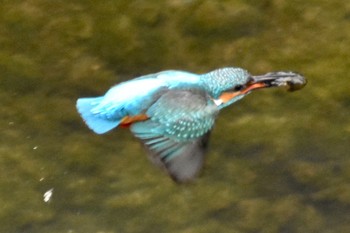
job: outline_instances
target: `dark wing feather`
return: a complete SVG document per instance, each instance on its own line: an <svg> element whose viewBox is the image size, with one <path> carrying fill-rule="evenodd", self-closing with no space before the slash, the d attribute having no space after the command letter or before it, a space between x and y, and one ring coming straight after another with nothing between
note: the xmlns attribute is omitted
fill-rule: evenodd
<svg viewBox="0 0 350 233"><path fill-rule="evenodd" d="M181 154L168 161L164 163L167 170L169 174L175 181L180 182L184 182L192 180L198 173L202 167L204 161L204 157L209 139L210 131L209 132L185 146Z"/></svg>
<svg viewBox="0 0 350 233"><path fill-rule="evenodd" d="M131 126L131 130L135 136L141 140L149 151L149 154L152 161L159 166L165 168L172 178L179 182L183 182L188 181L194 178L202 166L203 162L203 157L209 137L209 133L214 124L215 118L218 112L218 110L209 97L204 92L194 91L172 90L162 95L149 109L146 114L151 118L146 121L135 123Z"/></svg>

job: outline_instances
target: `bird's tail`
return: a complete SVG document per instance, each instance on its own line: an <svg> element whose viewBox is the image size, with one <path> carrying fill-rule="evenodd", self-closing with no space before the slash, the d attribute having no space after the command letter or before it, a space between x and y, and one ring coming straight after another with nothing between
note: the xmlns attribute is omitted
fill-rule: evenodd
<svg viewBox="0 0 350 233"><path fill-rule="evenodd" d="M89 128L93 131L98 134L102 134L107 132L118 126L120 122L119 120L111 120L107 119L101 115L99 114L93 113L91 110L99 104L103 98L104 97L98 97L94 98L80 98L77 100L76 107L81 116Z"/></svg>

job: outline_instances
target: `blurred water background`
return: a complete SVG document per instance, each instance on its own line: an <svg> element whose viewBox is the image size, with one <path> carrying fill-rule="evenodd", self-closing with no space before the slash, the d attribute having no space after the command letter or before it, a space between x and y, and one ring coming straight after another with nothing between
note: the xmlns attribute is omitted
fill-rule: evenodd
<svg viewBox="0 0 350 233"><path fill-rule="evenodd" d="M174 0L152 1L109 0L101 1L67 0L0 0L0 101L1 105L0 170L0 233L102 233L181 232L185 233L234 232L239 233L350 232L350 155L350 1L336 0L224 0ZM301 91L289 93L282 89L264 90L253 93L221 113L213 132L205 168L195 183L178 186L148 161L142 147L127 130L119 129L107 135L96 135L85 126L75 110L75 102L78 97L102 95L111 85L134 77L169 69L177 69L200 73L226 66L238 66L257 74L280 70L293 70L305 75L310 83ZM52 196L43 199L46 192Z"/></svg>

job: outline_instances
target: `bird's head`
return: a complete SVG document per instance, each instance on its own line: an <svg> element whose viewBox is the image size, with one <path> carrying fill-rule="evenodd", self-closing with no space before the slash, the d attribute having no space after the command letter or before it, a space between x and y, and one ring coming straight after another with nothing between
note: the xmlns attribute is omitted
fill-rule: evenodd
<svg viewBox="0 0 350 233"><path fill-rule="evenodd" d="M285 86L290 91L294 91L300 89L306 85L306 79L299 74L289 71L271 72L263 75L253 76L246 70L239 68L221 68L223 69L218 69L206 74L202 74L201 81L206 90L212 97L215 103L221 108L229 105L239 100L254 90L271 87Z"/></svg>

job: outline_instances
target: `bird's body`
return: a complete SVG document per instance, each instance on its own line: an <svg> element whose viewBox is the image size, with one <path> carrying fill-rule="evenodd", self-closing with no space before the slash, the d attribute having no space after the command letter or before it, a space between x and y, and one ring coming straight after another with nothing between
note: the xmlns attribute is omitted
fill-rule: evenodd
<svg viewBox="0 0 350 233"><path fill-rule="evenodd" d="M209 136L217 115L222 108L227 106L242 98L252 90L264 87L282 85L277 78L294 77L295 73L285 73L277 77L265 76L260 76L262 81L256 80L245 70L238 68L222 68L206 74L199 75L181 71L165 71L140 77L120 84L113 87L102 97L77 99L77 109L91 130L99 134L105 133L119 126L129 126L132 133L141 140L149 151L151 160L156 164L165 168L174 180L181 182L185 182L193 179L201 168L203 161L203 157Z"/></svg>

